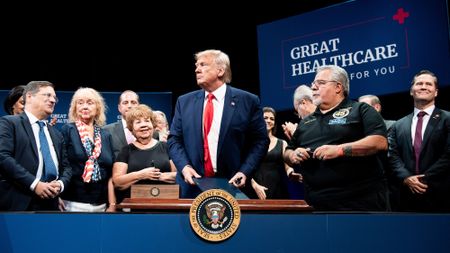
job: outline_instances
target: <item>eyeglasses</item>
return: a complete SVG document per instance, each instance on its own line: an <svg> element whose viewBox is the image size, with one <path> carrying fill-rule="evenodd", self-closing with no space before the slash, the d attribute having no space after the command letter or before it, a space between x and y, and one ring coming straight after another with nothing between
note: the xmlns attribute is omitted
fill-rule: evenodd
<svg viewBox="0 0 450 253"><path fill-rule="evenodd" d="M59 102L57 101L59 101L57 96L50 93L42 93L37 95L41 95L47 98L48 99L50 99L50 97L53 97L55 101L55 104Z"/></svg>
<svg viewBox="0 0 450 253"><path fill-rule="evenodd" d="M338 81L332 80L315 80L311 83L311 87L313 87L315 85L319 86L319 87L324 85L330 82L334 82L338 83Z"/></svg>

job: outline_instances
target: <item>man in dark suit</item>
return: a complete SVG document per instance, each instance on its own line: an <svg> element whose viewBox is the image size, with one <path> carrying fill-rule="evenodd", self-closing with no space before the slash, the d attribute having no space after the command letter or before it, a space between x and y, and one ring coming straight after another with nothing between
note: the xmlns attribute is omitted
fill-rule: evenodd
<svg viewBox="0 0 450 253"><path fill-rule="evenodd" d="M198 178L206 176L227 178L236 187L243 187L250 174L255 170L266 153L269 142L266 127L258 97L245 91L227 85L231 80L230 60L226 54L218 50L207 50L195 54L196 61L195 68L197 83L202 89L180 96L177 101L173 120L168 141L170 156L178 170L177 183L181 184L181 198L191 198L197 196L201 191L195 184L193 178ZM212 118L209 131L204 129L205 118L208 114L208 103L211 104Z"/></svg>
<svg viewBox="0 0 450 253"><path fill-rule="evenodd" d="M53 86L49 81L31 81L24 90L25 110L23 114L12 116L7 116L0 118L0 210L18 211L31 210L58 210L58 197L70 180L71 174L71 169L68 162L62 135L46 121L53 111L57 100ZM47 166L47 161L52 161L51 166Z"/></svg>
<svg viewBox="0 0 450 253"><path fill-rule="evenodd" d="M379 152L380 159L383 165L384 172L387 180L389 193L389 200L391 209L395 209L397 204L395 196L396 189L395 182L396 180L388 163L387 150ZM367 94L359 97L358 100L359 102L366 103L374 108L381 116L382 107L380 99L376 96L371 94ZM386 126L388 133L390 129L395 122L394 120L389 120L383 119Z"/></svg>
<svg viewBox="0 0 450 253"><path fill-rule="evenodd" d="M131 142L135 140L133 136L126 126L125 115L130 109L139 105L139 98L138 94L130 90L126 90L120 95L118 105L118 110L121 115L121 120L104 126L104 129L110 132L112 136L112 141L114 152L115 158L122 148Z"/></svg>
<svg viewBox="0 0 450 253"><path fill-rule="evenodd" d="M414 100L414 112L397 121L391 129L389 136L389 161L398 183L398 191L399 211L446 211L450 211L450 134L450 113L435 107L435 99L438 94L438 80L434 73L427 70L423 70L414 76L410 92Z"/></svg>

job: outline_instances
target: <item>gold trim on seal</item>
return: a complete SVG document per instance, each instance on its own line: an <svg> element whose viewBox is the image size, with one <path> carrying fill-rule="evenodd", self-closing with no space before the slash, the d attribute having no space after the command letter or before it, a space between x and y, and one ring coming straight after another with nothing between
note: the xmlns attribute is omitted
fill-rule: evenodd
<svg viewBox="0 0 450 253"><path fill-rule="evenodd" d="M226 191L218 189L212 189L204 192L197 196L192 203L189 214L190 222L192 228L196 234L205 240L213 242L219 242L227 239L233 235L237 230L239 226L241 217L240 207L236 199Z"/></svg>

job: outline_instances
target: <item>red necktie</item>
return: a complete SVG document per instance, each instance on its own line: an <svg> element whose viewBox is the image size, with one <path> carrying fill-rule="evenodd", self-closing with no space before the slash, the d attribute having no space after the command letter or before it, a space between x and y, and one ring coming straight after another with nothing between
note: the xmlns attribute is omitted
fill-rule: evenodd
<svg viewBox="0 0 450 253"><path fill-rule="evenodd" d="M210 154L208 142L208 135L210 131L212 123L214 112L213 104L212 100L214 99L214 95L210 93L207 96L207 101L204 112L204 145L204 158L205 176L208 177L212 177L214 176L214 172Z"/></svg>
<svg viewBox="0 0 450 253"><path fill-rule="evenodd" d="M420 152L422 141L422 132L423 116L427 114L426 112L422 111L421 111L417 114L417 118L418 118L415 132L414 145L415 158L416 162L415 170L416 174L419 174L419 162Z"/></svg>

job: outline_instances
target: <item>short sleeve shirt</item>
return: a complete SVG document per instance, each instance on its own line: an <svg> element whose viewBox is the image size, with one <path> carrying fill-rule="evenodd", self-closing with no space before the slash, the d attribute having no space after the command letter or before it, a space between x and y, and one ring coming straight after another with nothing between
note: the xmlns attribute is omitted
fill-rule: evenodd
<svg viewBox="0 0 450 253"><path fill-rule="evenodd" d="M132 143L123 147L116 158L116 162L122 162L128 164L127 174L128 173L139 171L145 168L155 166L153 167L159 168L161 172L170 172L170 161L168 153L168 145L164 142L158 142L156 145L148 149L140 149L134 145ZM130 197L130 188L123 190L116 190L116 194L117 202L120 203L125 198ZM140 180L135 184L166 184L165 182L149 180Z"/></svg>
<svg viewBox="0 0 450 253"><path fill-rule="evenodd" d="M294 149L298 147L309 148L313 151L317 148L323 145L336 145L356 141L370 135L380 135L386 137L386 127L380 114L367 104L352 101L348 99L344 99L336 108L324 114L318 108L314 113L301 120L295 133L287 148ZM316 159L309 159L301 164L301 168L304 178L307 193L312 197L322 198L322 197L335 199L355 194L358 190L362 190L370 188L372 183L377 182L383 177L383 169L380 160L377 155L360 157L341 157L323 161Z"/></svg>

